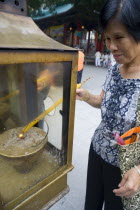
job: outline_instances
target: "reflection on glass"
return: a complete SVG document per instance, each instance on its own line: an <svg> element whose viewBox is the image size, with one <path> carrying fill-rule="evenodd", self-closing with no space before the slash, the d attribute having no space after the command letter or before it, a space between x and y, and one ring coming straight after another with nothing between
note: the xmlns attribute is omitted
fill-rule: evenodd
<svg viewBox="0 0 140 210"><path fill-rule="evenodd" d="M69 106L69 93L71 64L67 62L61 63L40 63L32 64L34 63L6 65L0 65L0 130L0 193L3 203L6 204L27 191L38 183L43 180L66 164L67 145ZM29 123L34 122L35 119L55 104L60 98L64 98L63 102L51 110L46 116L33 126L20 136L22 129L27 127Z"/></svg>

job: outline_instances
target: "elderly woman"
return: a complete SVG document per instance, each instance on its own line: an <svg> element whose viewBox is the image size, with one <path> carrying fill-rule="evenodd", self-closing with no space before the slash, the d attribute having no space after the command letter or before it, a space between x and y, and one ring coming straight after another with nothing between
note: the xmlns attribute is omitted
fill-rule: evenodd
<svg viewBox="0 0 140 210"><path fill-rule="evenodd" d="M123 209L121 197L130 197L136 193L140 188L140 175L138 169L140 169L140 164L136 168L132 168L126 172L123 178L121 178L118 156L118 146L112 148L112 140L114 139L113 132L115 130L119 131L120 135L121 135L136 125L136 114L138 98L140 93L140 5L139 0L107 0L101 12L100 17L101 26L104 30L106 46L110 50L118 64L111 67L108 72L102 91L99 95L93 95L82 89L77 89L77 99L85 101L90 105L96 108L101 108L102 119L100 124L93 135L89 154L89 158L87 180L87 188L86 195L85 210L101 210L104 202L104 210L121 210Z"/></svg>

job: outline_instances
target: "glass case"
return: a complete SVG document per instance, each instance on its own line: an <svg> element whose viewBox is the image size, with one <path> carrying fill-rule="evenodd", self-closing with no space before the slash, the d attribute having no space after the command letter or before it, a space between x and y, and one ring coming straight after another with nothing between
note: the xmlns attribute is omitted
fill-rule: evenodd
<svg viewBox="0 0 140 210"><path fill-rule="evenodd" d="M16 64L0 65L0 146L0 193L4 204L8 203L27 191L38 183L46 178L58 170L67 163L68 135L69 110L70 94L71 72L71 62L52 62L50 63L32 63ZM19 134L24 129L39 116L53 106L54 106L51 111L33 126L24 133L24 137L20 138ZM61 102L57 105L53 105L58 101ZM43 133L39 132L43 129ZM61 101L63 98L66 99Z"/></svg>

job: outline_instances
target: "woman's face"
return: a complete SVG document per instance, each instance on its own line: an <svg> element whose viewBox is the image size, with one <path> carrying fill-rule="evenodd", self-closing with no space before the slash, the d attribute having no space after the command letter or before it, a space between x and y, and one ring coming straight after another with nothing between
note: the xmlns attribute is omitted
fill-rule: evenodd
<svg viewBox="0 0 140 210"><path fill-rule="evenodd" d="M140 57L140 41L138 44L134 39L128 32L125 26L122 24L116 21L111 20L105 31L105 40L107 48L110 50L114 57L117 63L122 64L127 64L134 61L139 55Z"/></svg>

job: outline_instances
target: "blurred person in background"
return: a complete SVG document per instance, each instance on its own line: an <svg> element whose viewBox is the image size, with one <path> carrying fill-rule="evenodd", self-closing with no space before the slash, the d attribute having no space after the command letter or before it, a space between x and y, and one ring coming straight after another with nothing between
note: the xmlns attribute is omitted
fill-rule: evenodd
<svg viewBox="0 0 140 210"><path fill-rule="evenodd" d="M77 84L81 83L83 69L84 67L84 54L82 50L80 48L78 51L78 66L77 79Z"/></svg>
<svg viewBox="0 0 140 210"><path fill-rule="evenodd" d="M110 61L110 65L113 66L117 63L116 62L112 53L110 53L109 57Z"/></svg>
<svg viewBox="0 0 140 210"><path fill-rule="evenodd" d="M104 56L105 56L103 52L101 55L100 62L101 62L101 66L103 66Z"/></svg>
<svg viewBox="0 0 140 210"><path fill-rule="evenodd" d="M103 67L106 68L108 67L109 57L109 55L107 54L105 54L103 63Z"/></svg>
<svg viewBox="0 0 140 210"><path fill-rule="evenodd" d="M98 50L95 54L95 66L101 66L101 54Z"/></svg>

